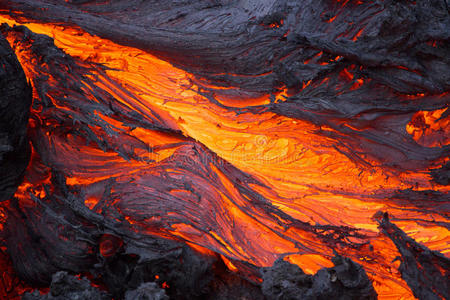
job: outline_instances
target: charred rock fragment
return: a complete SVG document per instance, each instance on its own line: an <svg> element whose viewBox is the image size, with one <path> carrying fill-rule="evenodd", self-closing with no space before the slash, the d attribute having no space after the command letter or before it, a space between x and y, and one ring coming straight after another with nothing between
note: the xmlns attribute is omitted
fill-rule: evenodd
<svg viewBox="0 0 450 300"><path fill-rule="evenodd" d="M42 295L37 290L31 293L25 293L22 297L23 300L73 300L77 299L104 300L110 300L106 293L94 287L90 281L86 278L80 278L70 275L66 272L61 271L56 273L52 276L52 280L49 293Z"/></svg>
<svg viewBox="0 0 450 300"><path fill-rule="evenodd" d="M294 265L282 259L277 260L271 268L263 268L261 272L263 276L262 290L265 296L269 299L289 300L300 299L377 299L377 295L370 281L361 265L354 263L351 259L336 255L333 259L334 267L330 268L322 268L314 275L305 274L297 265Z"/></svg>
<svg viewBox="0 0 450 300"><path fill-rule="evenodd" d="M6 40L0 32L0 201L6 200L12 197L23 176L23 173L28 163L30 154L29 142L27 136L27 126L32 94L31 88L27 82L23 70L18 61L7 40Z"/></svg>
<svg viewBox="0 0 450 300"><path fill-rule="evenodd" d="M229 270L222 260L218 259L212 268L214 276L214 280L211 280L209 293L203 298L209 300L226 300L231 299L254 300L264 300L265 298L261 289L261 285L257 281L249 279L241 275L245 272L240 273L236 273ZM251 271L255 276L258 275L258 269L253 265L244 266L238 265L244 269L251 269Z"/></svg>
<svg viewBox="0 0 450 300"><path fill-rule="evenodd" d="M263 293L270 299L295 299L300 295L304 295L312 285L312 276L304 273L299 267L281 259L280 259L275 262L273 266L269 268L262 269L262 280L263 278L262 289Z"/></svg>
<svg viewBox="0 0 450 300"><path fill-rule="evenodd" d="M148 282L148 283L141 284L136 290L128 291L125 294L125 300L168 300L169 298L165 293L164 289L159 288L156 283L152 282Z"/></svg>
<svg viewBox="0 0 450 300"><path fill-rule="evenodd" d="M80 278L70 275L66 272L61 271L56 273L52 276L52 281L50 287L50 291L46 294L42 294L37 290L30 293L24 293L21 300L102 300L109 300L114 299L106 293L93 286L93 283L84 277L80 279ZM148 282L140 285L137 289L126 291L124 299L127 300L168 300L169 298L163 289L153 282Z"/></svg>
<svg viewBox="0 0 450 300"><path fill-rule="evenodd" d="M140 248L133 243L129 244L125 253L111 257L95 266L95 273L100 275L101 280L115 298L135 299L130 295L141 295L145 297L146 293L154 293L153 297L164 299L168 296L172 299L207 299L214 300L243 299L256 300L264 298L258 285L228 270L220 258L202 255L187 246L168 240L156 238L146 240L153 245L150 247ZM154 287L163 287L165 292L161 293L159 288L154 291Z"/></svg>
<svg viewBox="0 0 450 300"><path fill-rule="evenodd" d="M125 291L139 289L140 286L146 282L153 281L157 284L166 288L168 296L174 299L197 299L204 295L209 293L209 285L214 279L212 268L216 258L205 257L194 251L191 248L180 243L155 237L146 241L152 245L144 248L139 248L131 243L127 244L128 250L124 253L108 259L96 267L98 273L101 274L101 278L111 293L115 298L123 298Z"/></svg>

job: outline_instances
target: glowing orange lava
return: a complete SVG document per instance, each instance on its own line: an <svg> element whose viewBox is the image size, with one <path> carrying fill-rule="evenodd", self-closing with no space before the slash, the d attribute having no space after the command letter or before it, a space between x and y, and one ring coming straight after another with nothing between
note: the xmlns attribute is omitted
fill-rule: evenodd
<svg viewBox="0 0 450 300"><path fill-rule="evenodd" d="M50 24L26 23L27 27L34 32L48 35L55 39L55 45L70 55L83 61L100 63L108 67L105 74L134 96L122 92L99 74L95 74L98 86L112 94L118 102L150 119L156 111L169 127L181 131L183 135L197 141L226 161L261 180L266 186L249 183L250 187L265 197L272 204L294 219L310 224L348 226L367 236L370 247L364 245L357 249L349 249L342 253L363 265L372 281L380 299L409 299L414 297L392 261L399 255L395 245L387 238L381 235L373 215L380 210L389 212L398 226L414 239L432 249L450 256L450 236L447 228L436 225L431 226L417 220L444 220L440 214L427 214L391 200L376 197L382 192L393 194L399 189L448 191L448 187L433 185L427 170L392 175L373 160L372 167L357 165L334 147L334 141L322 135L316 134L317 130L334 131L330 128L319 127L311 123L267 112L259 114L245 113L239 114L213 103L198 93L199 87L193 84L194 76L140 50L118 45L107 40L90 35L77 28L62 27ZM288 255L285 259L300 266L306 273L313 273L322 267L331 267L332 249L323 246L311 233L289 224L263 219L262 215L249 215L242 208L248 200L219 169L211 163L209 167L214 171L216 180L223 188L212 193L220 198L222 214L216 216L219 232L212 230L206 234L187 224L175 224L164 233L184 239L202 251L214 250L223 255L226 264L232 272L237 269L230 259L247 261L259 266L269 266L281 255ZM106 152L90 144L79 146L81 155L76 161L64 162L66 156L70 155L71 148L64 148L64 144L82 144L73 136L51 138L59 150L54 159L66 163L68 168L74 170L67 180L67 185L88 185L113 177L132 178L135 173L146 170L158 174L151 167L170 158L181 146L183 138L143 128L130 129L121 122L99 113L98 117L148 145L154 152L137 149L135 155L140 159L125 159L110 151ZM449 118L439 119L446 109L436 111L418 112L405 129L419 143L428 147L447 145L449 135ZM28 177L15 195L21 199L28 199L27 191L38 196L42 193ZM234 99L230 106L236 107L268 104L268 95L257 99ZM27 61L26 52L15 49L28 78L33 79L33 62ZM85 198L85 205L93 209L101 196L93 192ZM112 242L106 239L104 243L105 256L112 250ZM0 23L18 24L9 18L0 16ZM172 190L171 194L184 198L188 192ZM345 69L341 75L353 81L353 76ZM353 85L356 89L363 81L358 78ZM199 210L210 209L199 202ZM218 96L219 101L229 103L228 99ZM354 35L355 40L361 35L361 31ZM279 94L279 101L283 101L283 95ZM296 243L305 247L300 250Z"/></svg>

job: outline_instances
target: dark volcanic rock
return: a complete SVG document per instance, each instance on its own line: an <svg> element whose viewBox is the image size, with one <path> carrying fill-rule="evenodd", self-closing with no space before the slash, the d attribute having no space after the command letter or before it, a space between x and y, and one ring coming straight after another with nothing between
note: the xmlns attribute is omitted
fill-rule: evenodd
<svg viewBox="0 0 450 300"><path fill-rule="evenodd" d="M14 193L21 180L24 171L28 163L30 154L29 144L26 134L26 130L32 95L31 87L27 83L23 70L10 46L4 37L0 33L0 202L9 199Z"/></svg>
<svg viewBox="0 0 450 300"><path fill-rule="evenodd" d="M25 293L22 297L23 300L80 300L84 299L97 300L107 300L112 299L105 293L92 286L90 281L84 277L80 279L65 272L58 272L53 275L49 293L44 295L40 295L39 291L35 291L32 293Z"/></svg>
<svg viewBox="0 0 450 300"><path fill-rule="evenodd" d="M388 214L379 212L376 216L380 217L379 226L384 234L386 234L394 243L401 254L399 270L403 279L407 282L415 297L422 299L450 299L450 289L448 277L450 279L450 260L440 253L436 251L432 251L426 247L418 243L408 236L398 227L389 221Z"/></svg>
<svg viewBox="0 0 450 300"><path fill-rule="evenodd" d="M374 289L371 282L367 276L361 265L355 263L350 259L337 255L332 259L336 267L328 268L322 268L314 275L305 274L299 267L281 259L277 260L272 267L262 269L263 281L262 286L262 290L265 296L269 299L285 300L306 299L377 299L377 294Z"/></svg>
<svg viewBox="0 0 450 300"><path fill-rule="evenodd" d="M425 90L441 93L449 88L447 45L437 48L427 47L427 40L448 40L450 21L445 1L421 1L416 4L411 1L351 1L345 5L336 1L323 0L317 1L304 0L300 1L275 0L219 1L204 0L192 1L149 1L131 0L99 1L3 0L0 7L20 12L25 16L42 20L75 24L89 32L125 45L139 48L151 52L195 73L215 81L228 83L253 91L270 91L275 87L292 87L308 80L321 79L323 75L339 71L340 67L354 63L364 66L363 72L382 84L403 92L415 93ZM307 65L302 64L322 50L334 58L337 54L343 58L337 62L324 66L314 60ZM398 65L405 66L408 70L398 70ZM420 70L421 75L417 76L412 70ZM227 72L235 76L223 75Z"/></svg>
<svg viewBox="0 0 450 300"><path fill-rule="evenodd" d="M94 287L88 279L84 278L80 279L65 272L61 271L56 273L53 275L49 293L43 295L37 290L31 293L26 293L22 296L22 300L87 300L109 300L114 299L106 293ZM130 290L125 293L125 300L170 300L163 289L159 288L157 284L153 282L148 282L141 285L135 290Z"/></svg>
<svg viewBox="0 0 450 300"><path fill-rule="evenodd" d="M214 264L213 270L215 276L210 285L210 290L208 294L204 299L207 300L227 300L231 299L250 300L262 300L266 299L263 294L260 285L251 282L241 277L237 274L229 270L225 265L221 259ZM240 268L246 268L237 262L233 261L234 264Z"/></svg>
<svg viewBox="0 0 450 300"><path fill-rule="evenodd" d="M164 289L159 288L156 283L152 282L148 282L141 285L135 290L131 291L127 291L125 295L125 300L168 300L169 298L165 293Z"/></svg>
<svg viewBox="0 0 450 300"><path fill-rule="evenodd" d="M151 239L146 239L146 247L142 248L128 244L126 252L115 256L108 259L98 266L98 271L103 281L111 293L116 298L122 298L127 290L134 290L139 289L143 283L153 281L160 286L166 286L168 295L172 298L177 299L196 299L209 292L209 284L214 279L214 275L212 271L212 266L214 262L213 258L205 257L194 251L189 247L180 243L155 237Z"/></svg>

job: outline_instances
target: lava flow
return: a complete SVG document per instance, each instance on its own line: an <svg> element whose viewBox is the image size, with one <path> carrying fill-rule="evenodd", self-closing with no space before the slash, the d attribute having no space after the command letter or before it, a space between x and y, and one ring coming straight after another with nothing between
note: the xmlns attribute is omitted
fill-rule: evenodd
<svg viewBox="0 0 450 300"><path fill-rule="evenodd" d="M136 1L59 1L6 1L0 5L0 31L14 51L32 88L33 96L28 125L32 156L15 196L1 203L0 217L2 278L0 296L12 298L38 287L44 293L58 270L85 275L120 299L124 292L111 290L114 283L108 283L107 267L96 269L100 262L136 267L157 252L155 244L186 245L204 260L220 259L226 271L256 287L267 278L257 270L272 267L279 257L300 267L305 273L313 275L336 264L337 254L362 266L379 299L446 298L446 292L435 283L414 283L407 262L416 257L425 275L447 277L450 257L448 196L449 142L449 57L448 34L442 33L450 24L449 12L410 1L401 4L355 1L306 1L311 8L282 1L249 1L236 5L221 1L216 5L201 0L197 12L192 4L150 5ZM149 270L156 283L175 299L196 299L197 294L178 294L179 282L164 274L164 267ZM407 24L413 14L418 22L426 17L426 9L440 11L425 25ZM419 256L428 251L434 255L428 266ZM427 27L438 19L443 29ZM192 270L190 281L202 277Z"/></svg>

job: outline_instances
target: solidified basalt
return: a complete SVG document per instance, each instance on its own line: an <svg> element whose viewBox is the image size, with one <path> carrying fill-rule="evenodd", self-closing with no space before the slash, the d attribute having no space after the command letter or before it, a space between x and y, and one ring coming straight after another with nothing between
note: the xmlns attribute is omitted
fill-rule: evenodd
<svg viewBox="0 0 450 300"><path fill-rule="evenodd" d="M6 200L12 197L17 187L20 183L25 169L29 161L30 153L29 142L27 136L27 127L29 111L32 95L31 87L27 83L23 70L18 61L7 40L6 40L0 32L0 201Z"/></svg>
<svg viewBox="0 0 450 300"><path fill-rule="evenodd" d="M125 300L168 300L169 298L166 294L164 290L160 288L153 282L149 282L141 285L135 290L129 291L126 292L125 296Z"/></svg>
<svg viewBox="0 0 450 300"><path fill-rule="evenodd" d="M305 274L298 266L290 263L281 259L277 260L272 267L261 269L263 277L262 290L267 299L285 300L306 299L377 299L377 295L370 281L361 265L355 263L350 259L337 255L333 259L334 267L330 268L322 268L314 275Z"/></svg>
<svg viewBox="0 0 450 300"><path fill-rule="evenodd" d="M22 300L64 300L68 299L73 300L78 299L103 300L107 300L111 299L106 293L95 288L87 278L80 278L70 275L66 272L61 271L56 273L52 276L52 281L50 287L50 293L42 295L39 291L35 291L32 293L26 293L22 296Z"/></svg>
<svg viewBox="0 0 450 300"><path fill-rule="evenodd" d="M22 300L78 300L76 299L82 300L86 299L93 300L109 300L114 299L106 293L93 286L91 281L86 278L80 278L70 275L66 272L61 271L56 273L52 276L52 280L49 293L43 295L37 290L31 293L26 293L22 296ZM167 300L169 299L164 290L159 287L156 283L152 282L142 283L137 289L127 291L123 299L128 300Z"/></svg>

